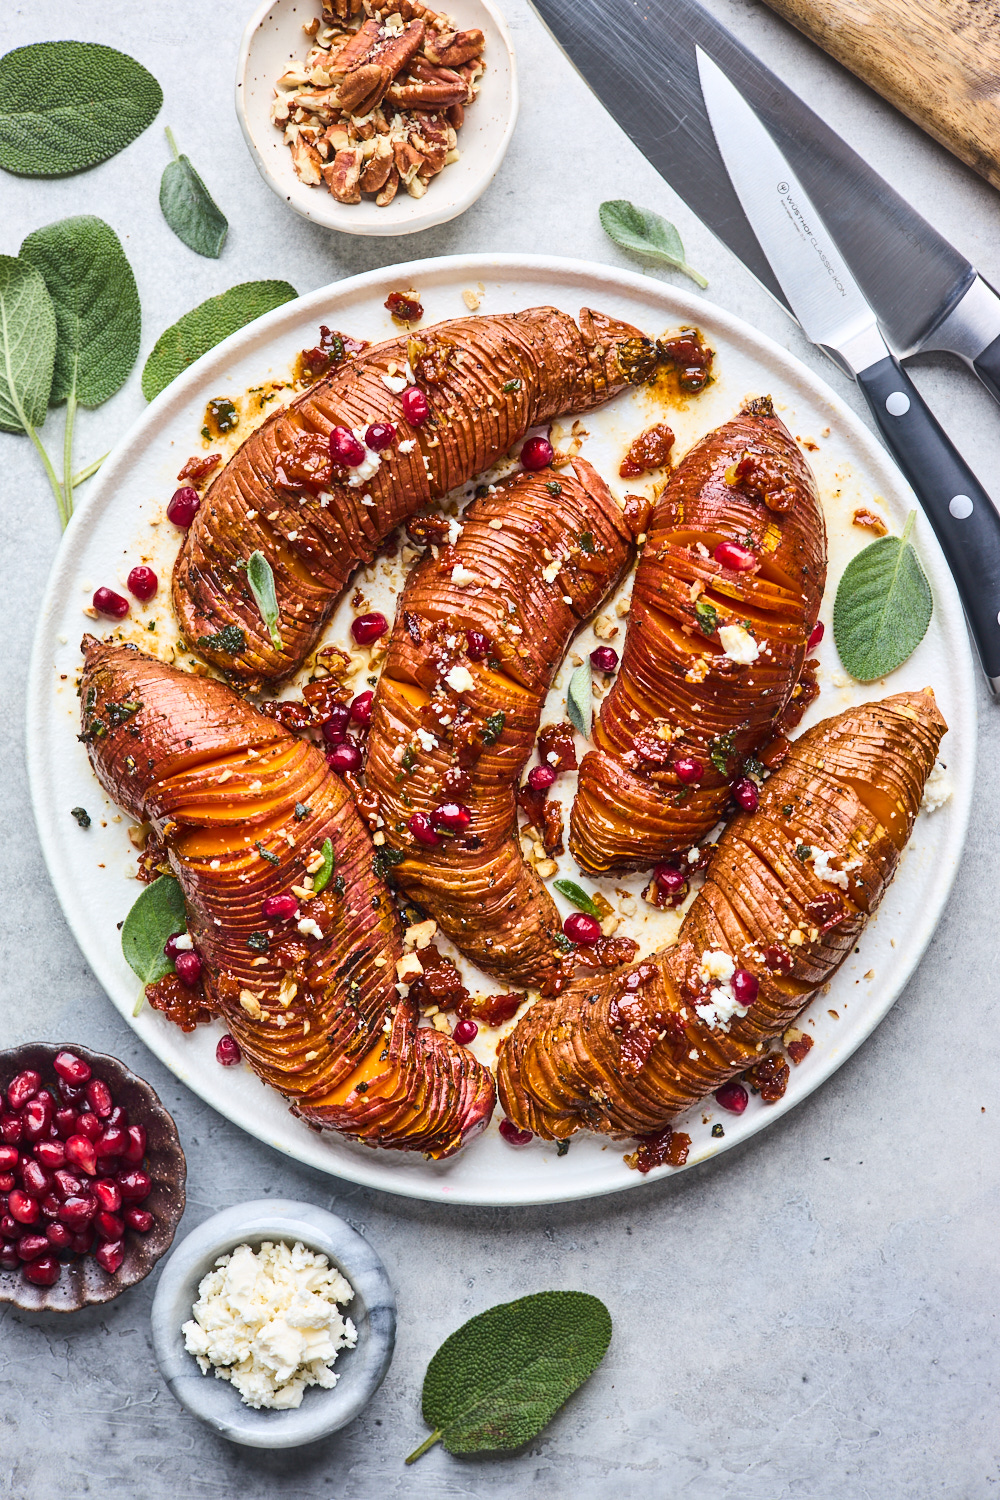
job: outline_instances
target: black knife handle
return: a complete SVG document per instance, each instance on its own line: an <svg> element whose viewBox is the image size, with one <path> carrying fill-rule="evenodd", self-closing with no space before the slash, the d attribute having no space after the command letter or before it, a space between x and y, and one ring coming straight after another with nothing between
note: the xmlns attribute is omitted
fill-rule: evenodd
<svg viewBox="0 0 1000 1500"><path fill-rule="evenodd" d="M972 362L974 371L996 400L1000 401L1000 336L988 344Z"/></svg>
<svg viewBox="0 0 1000 1500"><path fill-rule="evenodd" d="M951 569L984 670L995 693L1000 687L1000 516L982 485L949 439L896 359L891 355L857 374L857 379L885 441L916 494L934 530Z"/></svg>

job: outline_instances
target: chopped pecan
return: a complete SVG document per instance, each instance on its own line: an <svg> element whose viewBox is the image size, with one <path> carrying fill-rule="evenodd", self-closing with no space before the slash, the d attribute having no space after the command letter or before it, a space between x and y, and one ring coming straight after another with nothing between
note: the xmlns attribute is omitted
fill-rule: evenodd
<svg viewBox="0 0 1000 1500"><path fill-rule="evenodd" d="M196 485L201 483L222 461L222 456L219 452L205 455L195 456L188 459L177 476L179 481L190 480Z"/></svg>
<svg viewBox="0 0 1000 1500"><path fill-rule="evenodd" d="M311 186L319 185L322 179L323 161L317 148L309 143L302 134L299 134L290 146L294 170L301 181Z"/></svg>
<svg viewBox="0 0 1000 1500"><path fill-rule="evenodd" d="M393 167L393 154L391 144L387 136L379 136L374 151L367 159L359 179L359 186L362 192L378 192L385 186Z"/></svg>
<svg viewBox="0 0 1000 1500"><path fill-rule="evenodd" d="M428 34L424 44L424 55L434 64L451 68L479 57L485 45L484 33L476 28L454 33L448 40L431 30Z"/></svg>
<svg viewBox="0 0 1000 1500"><path fill-rule="evenodd" d="M558 800L546 801L542 813L542 841L545 851L550 857L560 855L564 852L563 831L563 813L561 804Z"/></svg>
<svg viewBox="0 0 1000 1500"><path fill-rule="evenodd" d="M337 152L334 162L322 168L322 176L330 192L337 200L346 204L359 203L361 199L359 183L361 164L361 152L357 149L348 149Z"/></svg>
<svg viewBox="0 0 1000 1500"><path fill-rule="evenodd" d="M394 198L399 186L400 179L397 167L393 163L385 184L376 197L376 205L381 206L387 206Z"/></svg>

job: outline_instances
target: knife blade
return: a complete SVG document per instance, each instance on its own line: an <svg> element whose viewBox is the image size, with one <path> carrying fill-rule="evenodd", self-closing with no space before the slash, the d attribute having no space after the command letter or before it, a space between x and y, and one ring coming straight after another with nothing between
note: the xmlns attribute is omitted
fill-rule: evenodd
<svg viewBox="0 0 1000 1500"><path fill-rule="evenodd" d="M1000 688L1000 516L982 485L948 438L885 343L875 315L815 204L768 130L727 75L701 48L695 50L706 110L724 164L749 223L790 308L808 336L858 382L881 433L916 494L938 538L956 582L985 673L995 694Z"/></svg>
<svg viewBox="0 0 1000 1500"><path fill-rule="evenodd" d="M788 304L741 206L722 163L703 100L694 50L699 44L720 63L766 127L800 179L811 191L893 350L901 359L919 351L946 350L961 356L1000 403L1000 298L969 262L796 95L695 0L531 0L534 8L570 61L641 152L697 214L786 308Z"/></svg>

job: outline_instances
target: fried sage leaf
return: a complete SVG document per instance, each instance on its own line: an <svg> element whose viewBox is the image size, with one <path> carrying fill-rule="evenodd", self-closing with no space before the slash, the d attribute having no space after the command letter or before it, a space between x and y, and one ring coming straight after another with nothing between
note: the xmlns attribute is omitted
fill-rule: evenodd
<svg viewBox="0 0 1000 1500"><path fill-rule="evenodd" d="M627 200L607 200L600 205L599 214L601 225L610 238L621 248L629 252L662 262L682 272L704 289L708 286L707 280L686 262L683 244L675 226L654 211L638 207Z"/></svg>
<svg viewBox="0 0 1000 1500"><path fill-rule="evenodd" d="M286 281L255 281L240 284L198 305L162 334L147 359L142 376L142 393L150 401L199 357L236 331L298 295L295 289Z"/></svg>
<svg viewBox="0 0 1000 1500"><path fill-rule="evenodd" d="M593 718L592 667L588 657L572 674L567 691L567 714L574 727L587 738L590 737Z"/></svg>
<svg viewBox="0 0 1000 1500"><path fill-rule="evenodd" d="M162 90L153 76L132 57L104 45L71 41L47 41L15 49L0 59L0 166L13 173L30 176L60 176L85 170L120 152L150 125L162 105Z"/></svg>
<svg viewBox="0 0 1000 1500"><path fill-rule="evenodd" d="M412 1463L438 1441L452 1454L516 1449L533 1440L570 1396L596 1369L607 1351L612 1333L611 1314L595 1296L575 1291L549 1291L530 1295L495 1307L469 1320L445 1341L430 1362L423 1385L422 1413L433 1432L405 1462Z"/></svg>
<svg viewBox="0 0 1000 1500"><path fill-rule="evenodd" d="M934 606L929 584L910 539L916 512L910 511L901 537L884 536L869 545L851 560L840 580L834 606L833 629L836 646L845 669L860 682L870 682L886 676L907 660L925 636Z"/></svg>
<svg viewBox="0 0 1000 1500"><path fill-rule="evenodd" d="M553 881L554 888L574 905L579 910L597 919L601 919L602 913L596 904L580 885L569 879L562 878Z"/></svg>
<svg viewBox="0 0 1000 1500"><path fill-rule="evenodd" d="M143 987L136 1008L137 1013L145 994L146 986L174 972L174 965L164 952L164 946L171 936L187 929L186 907L180 883L172 876L164 875L155 880L143 890L132 906L122 927L121 940L123 955L140 980Z"/></svg>
<svg viewBox="0 0 1000 1500"><path fill-rule="evenodd" d="M283 649L283 642L278 627L280 613L277 601L273 571L265 555L259 549L250 554L247 564L247 575L250 588L269 633L272 644L278 650Z"/></svg>
<svg viewBox="0 0 1000 1500"><path fill-rule="evenodd" d="M161 210L169 226L182 242L198 254L208 258L219 258L229 228L227 219L215 203L202 179L187 156L178 152L172 131L167 127L166 134L174 158L165 168L161 179L159 199Z"/></svg>

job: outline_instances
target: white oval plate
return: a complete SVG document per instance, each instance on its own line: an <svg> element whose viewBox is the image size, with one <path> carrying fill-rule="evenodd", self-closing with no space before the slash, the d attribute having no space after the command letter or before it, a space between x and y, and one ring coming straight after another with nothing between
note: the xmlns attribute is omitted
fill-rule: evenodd
<svg viewBox="0 0 1000 1500"><path fill-rule="evenodd" d="M680 454L700 435L730 417L749 395L769 392L793 434L807 442L824 501L830 534L830 575L824 610L828 637L820 647L822 693L805 722L892 692L932 684L950 727L941 755L954 779L954 795L942 810L920 817L896 879L855 953L809 1008L802 1023L816 1041L777 1105L765 1106L755 1096L741 1118L723 1113L710 1099L678 1123L693 1137L689 1166L728 1148L781 1117L840 1066L880 1022L916 968L947 899L961 852L971 804L976 728L973 668L960 601L930 528L918 517L915 539L933 588L936 609L926 638L909 661L885 682L862 687L842 675L828 628L836 586L847 560L872 538L851 524L856 505L875 505L898 533L913 502L906 484L870 433L825 385L774 343L712 305L640 275L559 258L480 255L414 262L361 275L283 306L208 353L159 395L111 455L72 520L53 570L36 636L28 693L28 759L34 808L45 858L69 924L98 979L139 1036L180 1079L239 1126L300 1161L350 1180L414 1197L467 1203L516 1204L578 1199L647 1182L623 1163L624 1146L595 1137L577 1137L561 1159L552 1144L509 1148L495 1128L446 1163L375 1150L312 1131L291 1116L283 1099L244 1068L224 1069L214 1059L219 1023L184 1034L147 1006L133 1019L137 982L121 956L117 927L137 894L134 853L124 821L99 790L77 737L79 642L83 629L110 632L81 613L97 584L122 587L128 569L142 558L153 562L165 584L150 610L134 609L126 634L164 651L172 630L165 580L180 537L161 517L183 461L199 448L205 400L284 378L297 350L313 344L321 322L376 342L394 333L383 300L393 289L418 287L430 322L463 314L462 291L483 284L483 314L551 302L575 314L582 304L628 319L654 335L687 322L701 327L717 352L715 384L669 416ZM655 416L648 393L631 391L585 420L584 454L612 477L627 442ZM634 932L646 952L667 936L670 922L640 905L640 915L620 930ZM342 641L353 613L346 595L327 636ZM390 603L388 580L382 574L364 591L375 605ZM566 665L547 706L546 719L561 717ZM82 832L69 814L79 804L91 811L94 826ZM585 632L579 649L589 651L594 640ZM573 786L560 783L567 808ZM562 873L577 873L566 856Z"/></svg>

